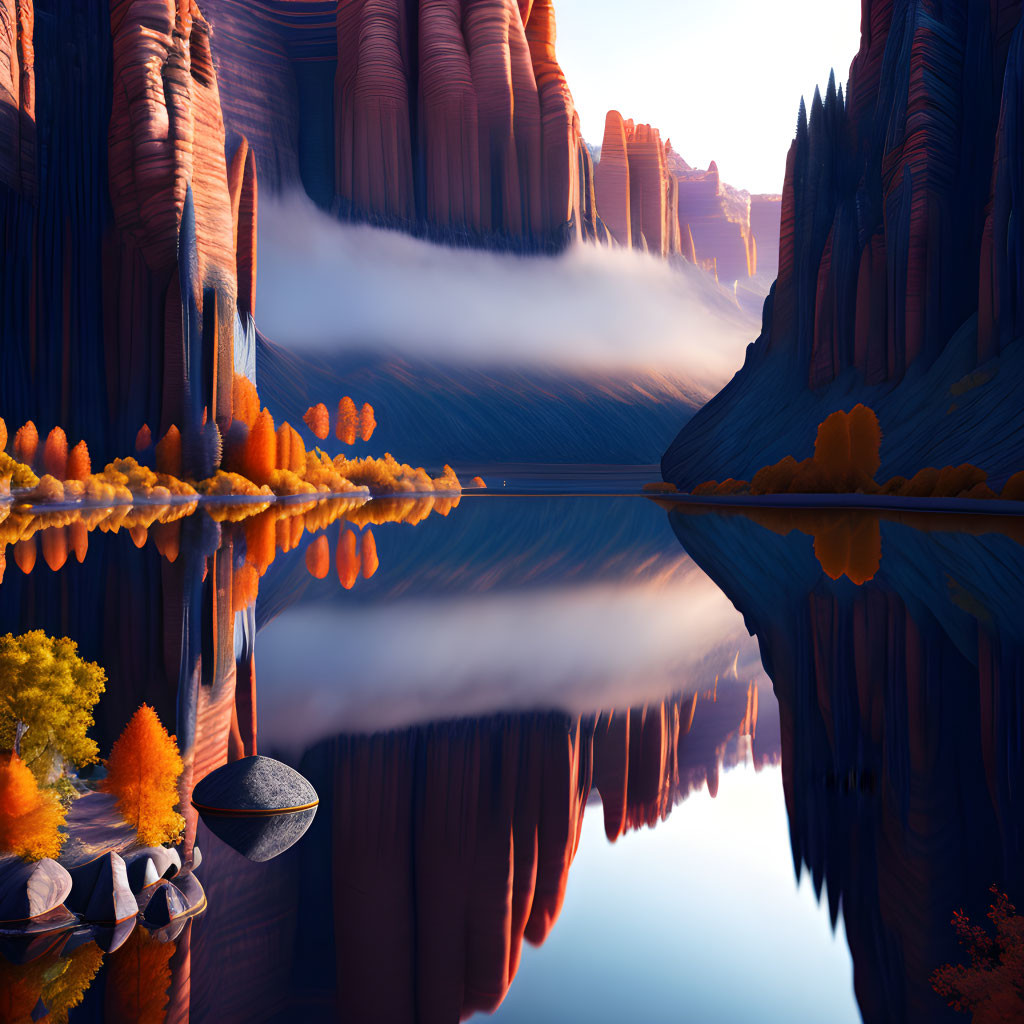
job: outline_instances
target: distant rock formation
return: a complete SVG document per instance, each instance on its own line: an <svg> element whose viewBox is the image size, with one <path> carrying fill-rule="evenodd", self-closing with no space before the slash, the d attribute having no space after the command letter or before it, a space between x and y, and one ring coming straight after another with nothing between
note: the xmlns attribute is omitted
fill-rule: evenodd
<svg viewBox="0 0 1024 1024"><path fill-rule="evenodd" d="M1024 332L1024 161L1021 157L1024 38L1019 0L939 6L919 0L863 0L861 48L851 67L847 95L832 77L824 98L817 91L808 109L802 102L786 168L778 281L765 306L763 331L740 374L685 430L667 454L662 469L680 485L757 470L788 436L788 450L839 404L870 394L884 430L883 473L908 475L925 465L973 462L999 480L1023 465L1017 377L1024 372L1013 344Z"/></svg>
<svg viewBox="0 0 1024 1024"><path fill-rule="evenodd" d="M318 205L346 217L417 231L439 239L529 250L556 248L572 237L594 239L601 233L595 218L592 161L582 140L572 96L556 59L553 0L478 0L470 5L456 0L307 0L269 0L256 6L243 0L208 0L203 6L214 28L213 45L228 128L250 139L263 186L275 192L300 185Z"/></svg>
<svg viewBox="0 0 1024 1024"><path fill-rule="evenodd" d="M654 127L624 119L618 111L607 112L604 137L594 177L598 215L618 245L650 252L668 260L676 256L702 266L724 283L747 280L758 274L773 275L776 269L782 197L765 195L753 197L721 182L717 166L713 161L707 171L692 169ZM761 266L760 257L762 249L766 255Z"/></svg>

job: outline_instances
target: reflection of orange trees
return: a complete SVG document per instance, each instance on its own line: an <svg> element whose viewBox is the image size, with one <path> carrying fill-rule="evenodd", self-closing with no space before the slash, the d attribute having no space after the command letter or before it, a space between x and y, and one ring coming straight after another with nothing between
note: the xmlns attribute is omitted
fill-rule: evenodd
<svg viewBox="0 0 1024 1024"><path fill-rule="evenodd" d="M173 562L177 554L176 536L180 525L178 521L195 510L197 504L193 501L183 505L147 505L134 507L128 504L111 507L88 507L40 511L0 506L0 583L5 573L7 546L13 546L15 562L26 575L35 568L37 551L41 547L45 563L53 571L60 570L72 553L82 563L88 551L88 534L94 530L115 534L123 529L129 532L137 546L141 546L151 534L162 554Z"/></svg>
<svg viewBox="0 0 1024 1024"><path fill-rule="evenodd" d="M1001 1024L1024 1020L1024 917L1019 916L1006 895L992 886L993 901L987 916L994 927L994 936L984 927L972 925L964 911L957 911L952 920L959 942L968 954L969 965L946 965L936 970L932 976L932 986L956 1011L973 1014L972 1020L981 1024Z"/></svg>
<svg viewBox="0 0 1024 1024"><path fill-rule="evenodd" d="M105 1019L120 1024L163 1024L168 1003L171 980L170 962L176 948L174 942L162 942L144 927L136 927L123 945L109 957L106 984Z"/></svg>
<svg viewBox="0 0 1024 1024"><path fill-rule="evenodd" d="M52 638L39 629L17 636L7 634L0 637L0 748L14 750L31 769L37 779L44 781L61 772L66 761L79 766L94 763L99 749L86 732L92 724L92 709L105 689L106 675L100 666L79 657L76 643L68 638Z"/></svg>
<svg viewBox="0 0 1024 1024"><path fill-rule="evenodd" d="M184 819L175 809L178 802L178 781L183 771L183 763L174 737L169 735L152 708L144 703L135 713L114 745L106 763L107 773L102 785L103 790L115 796L122 816L136 831L141 845L152 846L177 841L184 826Z"/></svg>
<svg viewBox="0 0 1024 1024"><path fill-rule="evenodd" d="M64 822L65 813L55 794L40 789L32 772L15 753L0 754L0 853L11 854L30 860L58 856L64 838L58 829Z"/></svg>
<svg viewBox="0 0 1024 1024"><path fill-rule="evenodd" d="M709 481L695 488L692 494L700 496L855 493L909 497L950 497L991 500L997 496L987 483L987 473L971 464L922 469L909 480L899 475L880 485L873 479L880 465L881 432L874 411L858 404L849 414L838 410L819 425L813 458L798 462L792 455L760 470L749 483L743 480ZM1024 472L1011 477L1000 496L1010 500L1024 500Z"/></svg>
<svg viewBox="0 0 1024 1024"><path fill-rule="evenodd" d="M71 954L63 957L55 950L23 964L13 964L0 955L0 1021L21 1024L40 1019L48 1024L67 1024L69 1011L81 1003L88 988L99 971L103 958L103 952L93 941L75 948ZM41 1017L34 1013L41 1000L47 1016Z"/></svg>

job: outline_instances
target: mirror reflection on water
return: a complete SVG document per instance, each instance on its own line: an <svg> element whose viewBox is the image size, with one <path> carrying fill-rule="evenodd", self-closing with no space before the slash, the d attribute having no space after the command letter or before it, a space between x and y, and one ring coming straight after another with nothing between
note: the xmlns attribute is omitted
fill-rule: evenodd
<svg viewBox="0 0 1024 1024"><path fill-rule="evenodd" d="M634 495L635 485L596 472L562 487L542 471L520 474L502 494L275 507L248 518L201 508L173 517L11 525L0 597L0 633L69 636L108 676L89 732L104 757L143 701L177 736L186 790L217 768L260 753L296 768L320 800L306 834L277 858L254 864L221 840L186 802L181 878L193 872L203 897L159 929L140 922L130 936L82 935L73 922L29 935L4 926L0 965L11 1020L71 1004L70 1020L455 1021L491 1011L500 1022L551 1020L955 1021L937 969L962 961L952 915L961 910L981 925L1000 892L1024 892L1024 547L1024 520L784 511L715 512Z"/></svg>

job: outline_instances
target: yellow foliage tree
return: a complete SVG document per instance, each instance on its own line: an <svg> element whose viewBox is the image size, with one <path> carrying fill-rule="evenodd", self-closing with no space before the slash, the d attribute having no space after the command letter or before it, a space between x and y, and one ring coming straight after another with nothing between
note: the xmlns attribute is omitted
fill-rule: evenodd
<svg viewBox="0 0 1024 1024"><path fill-rule="evenodd" d="M58 829L64 823L65 813L55 794L40 789L31 771L14 752L0 756L0 852L13 854L28 860L59 856L64 836Z"/></svg>
<svg viewBox="0 0 1024 1024"><path fill-rule="evenodd" d="M85 993L101 966L103 954L95 941L76 947L69 956L63 957L52 951L23 963L12 963L0 956L0 1020L6 1024L29 1024L34 1020L41 1020L48 1024L67 1024L70 1010L81 1003ZM41 1018L35 1011L41 999L47 1015Z"/></svg>
<svg viewBox="0 0 1024 1024"><path fill-rule="evenodd" d="M0 748L14 749L32 770L37 779L44 781L66 761L80 766L92 763L98 758L98 747L86 733L93 723L92 710L105 688L106 677L103 669L95 663L84 661L78 654L77 643L67 638L52 638L40 629L17 636L9 634L0 637Z"/></svg>
<svg viewBox="0 0 1024 1024"><path fill-rule="evenodd" d="M177 841L184 827L184 819L175 809L178 802L177 783L184 769L175 738L167 733L153 708L143 703L135 713L114 745L106 763L107 775L103 782L103 789L116 797L122 817L137 830L140 843L148 846Z"/></svg>
<svg viewBox="0 0 1024 1024"><path fill-rule="evenodd" d="M50 1024L67 1024L70 1010L79 1005L100 968L104 953L94 941L75 948L70 956L58 962L56 971L48 972L49 980L42 992L42 999L50 1015L44 1019Z"/></svg>

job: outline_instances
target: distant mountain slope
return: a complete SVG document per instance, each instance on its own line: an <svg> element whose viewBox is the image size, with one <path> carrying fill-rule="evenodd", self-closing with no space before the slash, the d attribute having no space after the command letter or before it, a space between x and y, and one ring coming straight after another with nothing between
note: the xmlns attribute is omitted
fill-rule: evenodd
<svg viewBox="0 0 1024 1024"><path fill-rule="evenodd" d="M368 401L377 409L378 427L371 444L374 451L391 450L404 460L431 465L441 461L469 464L506 462L649 464L656 461L681 419L688 419L710 397L706 391L685 381L682 375L641 372L625 374L612 371L574 372L552 368L490 368L374 356L303 357L260 337L257 350L257 374L264 400L276 416L300 427L307 407L320 401L331 404L347 393L358 403Z"/></svg>

